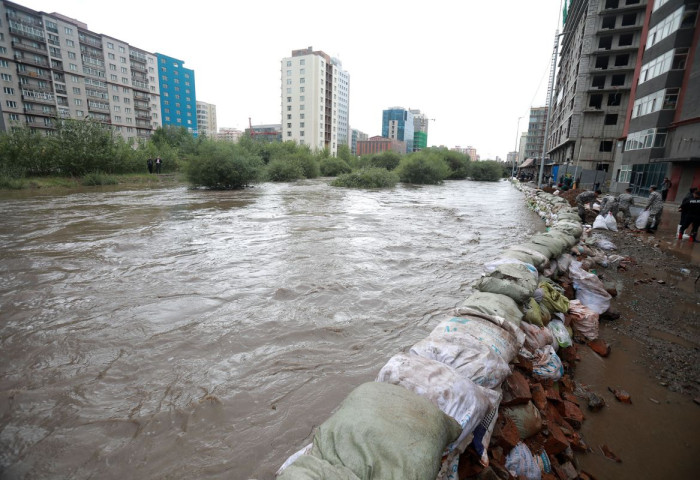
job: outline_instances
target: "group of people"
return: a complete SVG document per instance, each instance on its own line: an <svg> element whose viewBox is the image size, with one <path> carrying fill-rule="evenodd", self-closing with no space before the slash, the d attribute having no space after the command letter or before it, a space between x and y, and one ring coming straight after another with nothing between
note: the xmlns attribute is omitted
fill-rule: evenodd
<svg viewBox="0 0 700 480"><path fill-rule="evenodd" d="M155 171L156 175L161 173L162 161L160 157L156 157L155 162L152 158L148 158L147 162L147 166L149 173L153 173L155 166Z"/></svg>
<svg viewBox="0 0 700 480"><path fill-rule="evenodd" d="M690 241L697 241L698 228L700 224L700 191L694 186L684 198L679 208L681 215L678 234L678 239L682 239L686 230L691 226ZM631 188L627 188L624 193L617 196L609 194L602 198L601 202L600 215L605 216L610 213L616 218L618 213L622 213L624 226L628 226L631 216L630 207L634 205L634 199ZM649 212L649 218L646 225L646 231L653 234L658 228L663 210L663 205L667 196L671 183L666 177L660 193L655 185L650 186L650 193L648 202L644 210ZM580 194L576 198L578 213L584 223L585 221L585 204L592 203L600 197L601 191L597 189L593 191L586 191Z"/></svg>

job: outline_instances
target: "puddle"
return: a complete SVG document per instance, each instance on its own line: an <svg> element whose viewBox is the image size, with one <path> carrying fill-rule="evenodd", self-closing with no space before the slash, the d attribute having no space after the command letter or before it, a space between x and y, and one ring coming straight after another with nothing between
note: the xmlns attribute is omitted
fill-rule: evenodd
<svg viewBox="0 0 700 480"><path fill-rule="evenodd" d="M694 343L683 338L666 332L655 329L649 329L649 335L654 338L671 342L685 347L692 348L697 348L698 346Z"/></svg>

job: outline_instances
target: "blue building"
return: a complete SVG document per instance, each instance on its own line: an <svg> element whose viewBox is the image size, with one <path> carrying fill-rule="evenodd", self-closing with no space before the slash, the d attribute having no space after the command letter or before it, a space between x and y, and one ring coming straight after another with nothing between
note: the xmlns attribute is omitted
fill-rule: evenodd
<svg viewBox="0 0 700 480"><path fill-rule="evenodd" d="M198 132L196 109L195 78L194 71L183 67L184 62L160 53L156 53L158 64L159 81L161 100L161 116L163 126L171 126L184 127L196 137Z"/></svg>
<svg viewBox="0 0 700 480"><path fill-rule="evenodd" d="M383 111L382 128L382 137L389 138L405 142L406 146L406 153L410 153L413 151L414 135L414 116L410 111L401 107L393 107Z"/></svg>

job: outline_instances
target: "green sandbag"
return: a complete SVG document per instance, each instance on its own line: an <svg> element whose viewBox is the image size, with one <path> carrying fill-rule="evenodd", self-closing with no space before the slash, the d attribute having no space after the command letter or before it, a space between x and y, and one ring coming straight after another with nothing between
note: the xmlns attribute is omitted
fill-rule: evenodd
<svg viewBox="0 0 700 480"><path fill-rule="evenodd" d="M555 236L548 233L542 233L533 236L530 240L530 244L531 243L542 245L548 248L551 254L549 258L555 258L559 256L564 251L568 248L567 242Z"/></svg>
<svg viewBox="0 0 700 480"><path fill-rule="evenodd" d="M565 233L574 237L579 239L582 234L583 230L580 223L576 223L565 221L560 221L555 224L549 231L559 231Z"/></svg>
<svg viewBox="0 0 700 480"><path fill-rule="evenodd" d="M307 454L301 456L291 465L284 470L276 479L282 480L359 480L355 474L344 466L335 466L322 459L311 455Z"/></svg>
<svg viewBox="0 0 700 480"><path fill-rule="evenodd" d="M545 305L550 312L555 312L566 313L569 309L569 299L566 297L551 284L546 281L544 281L539 284L538 288L542 289L543 293L543 297L542 304Z"/></svg>
<svg viewBox="0 0 700 480"><path fill-rule="evenodd" d="M468 308L489 315L498 316L503 318L518 325L522 318L522 313L513 299L508 296L478 291L473 293L462 303L461 307Z"/></svg>
<svg viewBox="0 0 700 480"><path fill-rule="evenodd" d="M524 313L523 320L524 320L533 325L536 325L540 327L544 326L542 319L541 309L538 303L534 298L530 298L529 302L524 306Z"/></svg>
<svg viewBox="0 0 700 480"><path fill-rule="evenodd" d="M536 251L536 252L540 253L545 256L548 260L555 257L552 252L548 247L541 244L536 243L531 241L521 244L520 246L527 249Z"/></svg>
<svg viewBox="0 0 700 480"><path fill-rule="evenodd" d="M442 454L446 446L457 438L461 432L461 427L456 421L445 414L428 400L402 387L386 383L369 382L361 385L351 392L331 417L320 425L314 437L311 455L322 458L334 466L346 466L361 480L382 479L401 479L434 480L440 468Z"/></svg>

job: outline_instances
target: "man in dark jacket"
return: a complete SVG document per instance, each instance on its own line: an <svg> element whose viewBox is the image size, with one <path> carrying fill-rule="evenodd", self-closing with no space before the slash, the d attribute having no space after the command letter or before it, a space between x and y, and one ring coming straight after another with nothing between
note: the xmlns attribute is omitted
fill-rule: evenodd
<svg viewBox="0 0 700 480"><path fill-rule="evenodd" d="M590 203L592 204L598 197L601 193L600 189L593 191L585 191L581 193L576 197L576 201L578 212L582 222L585 223L585 204Z"/></svg>
<svg viewBox="0 0 700 480"><path fill-rule="evenodd" d="M684 220L681 226L678 238L681 239L685 230L692 224L689 241L693 242L697 241L698 228L700 224L700 190L696 190L693 194L693 198L686 198L681 205L681 211Z"/></svg>

